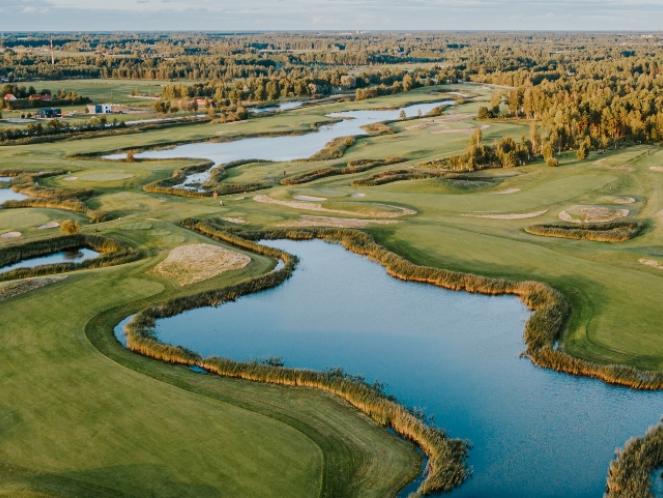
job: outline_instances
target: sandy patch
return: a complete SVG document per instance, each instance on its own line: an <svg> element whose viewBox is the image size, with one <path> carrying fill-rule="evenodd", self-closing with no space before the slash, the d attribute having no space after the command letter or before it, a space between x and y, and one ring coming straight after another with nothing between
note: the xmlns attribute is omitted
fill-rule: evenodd
<svg viewBox="0 0 663 498"><path fill-rule="evenodd" d="M323 197L310 196L306 195L296 195L292 198L298 201L309 202L323 202L327 200L327 198Z"/></svg>
<svg viewBox="0 0 663 498"><path fill-rule="evenodd" d="M221 217L221 219L227 222L235 224L246 224L247 222L244 218L238 217Z"/></svg>
<svg viewBox="0 0 663 498"><path fill-rule="evenodd" d="M623 205L632 204L636 202L636 199L632 197L613 197L608 199L608 202L619 205Z"/></svg>
<svg viewBox="0 0 663 498"><path fill-rule="evenodd" d="M358 213L346 210L325 208L320 203L297 201L281 200L265 195L261 194L253 197L254 201L261 203L278 205L295 209L314 211L337 214L381 218L392 218L416 214L416 210L388 205L383 205L393 211L384 211L368 210L362 213Z"/></svg>
<svg viewBox="0 0 663 498"><path fill-rule="evenodd" d="M94 172L86 173L80 176L80 180L93 181L99 181L104 182L117 181L131 178L135 175L125 172L120 171L116 172Z"/></svg>
<svg viewBox="0 0 663 498"><path fill-rule="evenodd" d="M5 239L11 239L20 238L22 235L22 233L17 231L10 231L12 232L7 232L0 235L0 238Z"/></svg>
<svg viewBox="0 0 663 498"><path fill-rule="evenodd" d="M624 165L620 165L618 166L614 166L610 167L610 169L619 171L632 172L634 171L634 168L630 166Z"/></svg>
<svg viewBox="0 0 663 498"><path fill-rule="evenodd" d="M166 258L154 268L154 272L175 282L181 286L185 286L212 278L225 272L243 268L249 264L250 258L243 254L210 244L192 244L178 247L172 250Z"/></svg>
<svg viewBox="0 0 663 498"><path fill-rule="evenodd" d="M78 180L78 177L76 176L68 176L62 179L65 181L66 181L70 182Z"/></svg>
<svg viewBox="0 0 663 498"><path fill-rule="evenodd" d="M663 173L663 166L651 166L649 169L654 172L656 172Z"/></svg>
<svg viewBox="0 0 663 498"><path fill-rule="evenodd" d="M479 218L493 219L500 220L514 220L527 219L537 217L542 215L546 213L549 209L544 209L546 210L528 212L524 213L499 213L477 214L467 214L463 216L467 216Z"/></svg>
<svg viewBox="0 0 663 498"><path fill-rule="evenodd" d="M575 223L598 223L609 222L629 215L630 211L624 208L620 209L616 209L607 207L586 205L577 205L559 213L559 218L564 221Z"/></svg>
<svg viewBox="0 0 663 498"><path fill-rule="evenodd" d="M502 195L506 195L513 194L521 191L520 190L519 188L509 188L504 190L496 192L495 193L495 194Z"/></svg>
<svg viewBox="0 0 663 498"><path fill-rule="evenodd" d="M299 219L286 222L279 224L280 227L326 227L349 228L364 228L372 224L381 224L381 225L397 223L399 221L393 220L367 219L349 218L344 218L317 216L302 215Z"/></svg>
<svg viewBox="0 0 663 498"><path fill-rule="evenodd" d="M56 228L60 226L60 223L55 221L50 221L50 222L43 224L38 227L38 229L42 230L47 229L51 229Z"/></svg>
<svg viewBox="0 0 663 498"><path fill-rule="evenodd" d="M656 260L647 258L640 258L639 261L642 264L659 270L663 270L663 262L660 262Z"/></svg>
<svg viewBox="0 0 663 498"><path fill-rule="evenodd" d="M366 197L366 194L361 192L357 193L354 193L350 196L353 198L362 198Z"/></svg>

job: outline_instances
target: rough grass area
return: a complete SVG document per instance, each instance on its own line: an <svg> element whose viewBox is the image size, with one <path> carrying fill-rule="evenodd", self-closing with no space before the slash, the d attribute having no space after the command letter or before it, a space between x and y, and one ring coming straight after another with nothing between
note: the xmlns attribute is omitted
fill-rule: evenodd
<svg viewBox="0 0 663 498"><path fill-rule="evenodd" d="M166 279L174 282L181 286L185 286L215 277L225 272L245 268L252 259L247 255L210 244L191 244L172 249L166 258L155 267L155 273Z"/></svg>

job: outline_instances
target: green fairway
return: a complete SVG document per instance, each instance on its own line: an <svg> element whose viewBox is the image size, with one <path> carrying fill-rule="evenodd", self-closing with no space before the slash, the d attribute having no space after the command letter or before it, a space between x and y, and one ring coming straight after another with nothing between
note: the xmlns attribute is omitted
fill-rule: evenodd
<svg viewBox="0 0 663 498"><path fill-rule="evenodd" d="M83 233L97 233L125 240L143 249L146 257L135 263L74 273L64 280L2 302L0 373L4 380L0 395L0 496L15 497L284 497L339 496L378 497L393 495L417 472L420 459L413 446L381 428L337 398L310 389L282 387L213 377L138 356L122 348L112 336L112 327L128 315L172 297L223 287L271 271L275 261L252 253L250 265L183 289L150 271L176 246L209 240L177 225L186 218L214 216L257 227L299 226L319 217L333 218L338 225L360 219L380 242L416 263L486 275L547 282L567 296L573 311L560 348L583 359L663 371L663 337L660 333L660 296L663 291L663 149L657 146L638 146L592 154L584 161L562 154L560 168L550 168L539 162L522 167L477 172L471 180L438 178L397 182L375 187L353 186L352 182L379 172L411 168L461 152L475 129L483 126L483 141L527 135L528 123L505 121L480 122L475 118L478 107L490 98L491 89L472 84L448 87L477 97L440 115L390 123L391 134L361 137L340 159L247 164L230 169L226 180L239 183L266 182L272 187L255 192L199 199L144 192L143 185L170 177L174 170L201 162L199 157L167 160L112 161L86 154L210 139L227 139L266 133L304 132L329 119L326 114L350 109L391 107L446 98L437 86L360 102L325 103L271 116L228 124L206 123L99 138L0 147L1 168L35 171L62 169L68 173L40 180L43 187L94 189L87 207L112 214L110 221L90 225L84 216L56 209L34 208L0 210L0 232L21 231L20 240L0 240L0 247L51 236L58 230L40 228L48 222L74 218L83 224ZM617 215L648 222L643 235L619 244L542 237L528 234L523 228L535 224L560 222L574 212L576 216ZM405 161L356 174L333 176L300 185L279 185L280 178L360 159L383 159L399 157ZM129 95L134 86L142 95L157 92L161 81L112 85L115 102L133 102ZM79 93L101 99L111 87L104 82L71 82ZM58 82L35 82L37 88Z"/></svg>

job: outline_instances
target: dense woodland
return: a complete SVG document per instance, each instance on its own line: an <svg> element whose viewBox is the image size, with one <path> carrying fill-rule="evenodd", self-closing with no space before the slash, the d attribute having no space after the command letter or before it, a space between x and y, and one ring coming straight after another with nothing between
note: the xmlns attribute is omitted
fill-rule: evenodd
<svg viewBox="0 0 663 498"><path fill-rule="evenodd" d="M660 141L663 136L663 36L651 34L625 33L364 33L119 33L105 34L83 33L5 33L0 39L0 78L10 83L40 79L97 78L171 80L155 106L157 111L197 110L202 106L222 120L246 119L245 105L287 98L305 98L344 94L357 100L407 91L418 86L450 82L469 81L499 85L492 102L479 111L479 119L518 119L536 121L539 125L525 141L488 145L474 144L456 169L471 169L498 162L504 165L520 165L534 155L542 155L550 165L556 165L555 154L565 150L576 150L580 160L592 149L615 147L622 144Z"/></svg>

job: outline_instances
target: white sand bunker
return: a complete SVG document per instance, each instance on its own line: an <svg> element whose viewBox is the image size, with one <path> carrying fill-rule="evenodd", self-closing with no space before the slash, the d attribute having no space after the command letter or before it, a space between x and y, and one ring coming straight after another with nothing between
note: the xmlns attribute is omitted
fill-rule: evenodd
<svg viewBox="0 0 663 498"><path fill-rule="evenodd" d="M663 262L660 262L656 260L647 258L640 258L639 261L642 264L659 270L663 270Z"/></svg>
<svg viewBox="0 0 663 498"><path fill-rule="evenodd" d="M527 219L537 217L543 215L549 210L548 209L523 213L498 213L476 214L465 214L465 216L480 218L502 220L514 220Z"/></svg>
<svg viewBox="0 0 663 498"><path fill-rule="evenodd" d="M513 194L521 191L520 190L519 188L509 188L504 190L496 192L495 193L495 194L502 195L506 195Z"/></svg>
<svg viewBox="0 0 663 498"><path fill-rule="evenodd" d="M564 221L575 223L599 223L610 222L620 218L627 217L631 212L625 208L618 209L609 207L586 205L575 205L559 213L559 218Z"/></svg>
<svg viewBox="0 0 663 498"><path fill-rule="evenodd" d="M63 179L65 181L72 182L78 180L78 177L76 176L68 176Z"/></svg>
<svg viewBox="0 0 663 498"><path fill-rule="evenodd" d="M629 197L627 196L623 197L619 197L615 196L617 197L610 197L606 198L606 201L614 204L621 205L634 204L637 200L633 197Z"/></svg>
<svg viewBox="0 0 663 498"><path fill-rule="evenodd" d="M59 227L60 225L60 223L55 221L50 221L50 222L43 224L38 227L39 230L49 229L53 229Z"/></svg>
<svg viewBox="0 0 663 498"><path fill-rule="evenodd" d="M227 222L234 224L246 224L247 222L244 218L240 217L221 217L221 219Z"/></svg>
<svg viewBox="0 0 663 498"><path fill-rule="evenodd" d="M366 194L361 192L357 192L359 193L354 193L350 196L353 198L362 198L366 197Z"/></svg>
<svg viewBox="0 0 663 498"><path fill-rule="evenodd" d="M656 172L663 173L663 166L651 166L649 169L654 172Z"/></svg>
<svg viewBox="0 0 663 498"><path fill-rule="evenodd" d="M243 268L249 264L250 258L243 254L210 244L192 244L178 247L172 250L166 258L155 267L154 271L161 276L172 280L181 286L185 286L212 278L225 272Z"/></svg>
<svg viewBox="0 0 663 498"><path fill-rule="evenodd" d="M372 210L368 209L362 212L356 212L338 209L325 208L319 203L312 202L281 200L265 195L260 194L253 197L255 202L278 205L295 209L324 212L334 214L380 218L394 218L403 216L416 214L416 210L390 205L383 204L381 205L389 210Z"/></svg>
<svg viewBox="0 0 663 498"><path fill-rule="evenodd" d="M292 198L298 201L309 202L323 202L327 200L327 198L323 197L312 196L304 195L296 195Z"/></svg>
<svg viewBox="0 0 663 498"><path fill-rule="evenodd" d="M348 228L364 228L372 224L381 224L381 225L398 223L397 220L364 219L352 218L345 218L303 215L299 219L281 223L277 226L284 227L325 227Z"/></svg>
<svg viewBox="0 0 663 498"><path fill-rule="evenodd" d="M11 239L20 238L22 235L22 233L17 231L9 231L11 232L6 232L0 235L0 238L5 239Z"/></svg>

